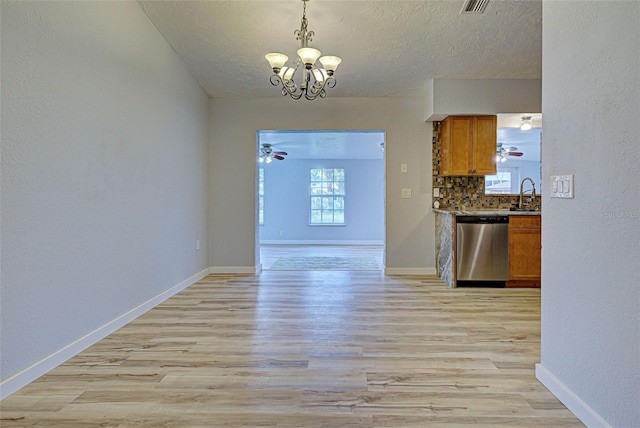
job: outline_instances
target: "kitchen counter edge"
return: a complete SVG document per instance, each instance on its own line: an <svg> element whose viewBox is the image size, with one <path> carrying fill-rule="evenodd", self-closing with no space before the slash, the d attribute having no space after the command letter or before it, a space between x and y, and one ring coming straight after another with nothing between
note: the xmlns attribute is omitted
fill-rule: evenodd
<svg viewBox="0 0 640 428"><path fill-rule="evenodd" d="M506 216L519 215L541 215L541 211L521 211L499 210L463 210L441 209L437 209L433 208L432 211L436 213L447 214L459 216L474 216L478 215L487 216L501 216L508 215Z"/></svg>

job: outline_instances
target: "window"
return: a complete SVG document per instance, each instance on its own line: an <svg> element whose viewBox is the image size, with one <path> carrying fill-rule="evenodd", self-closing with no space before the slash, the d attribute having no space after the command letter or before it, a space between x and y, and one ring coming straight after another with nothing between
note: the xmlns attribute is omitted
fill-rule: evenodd
<svg viewBox="0 0 640 428"><path fill-rule="evenodd" d="M310 169L310 225L345 225L345 178L344 169Z"/></svg>
<svg viewBox="0 0 640 428"><path fill-rule="evenodd" d="M512 171L499 171L494 175L485 175L485 194L512 194Z"/></svg>
<svg viewBox="0 0 640 428"><path fill-rule="evenodd" d="M259 197L259 225L263 225L264 223L264 168L260 167L259 170L259 193L258 191Z"/></svg>

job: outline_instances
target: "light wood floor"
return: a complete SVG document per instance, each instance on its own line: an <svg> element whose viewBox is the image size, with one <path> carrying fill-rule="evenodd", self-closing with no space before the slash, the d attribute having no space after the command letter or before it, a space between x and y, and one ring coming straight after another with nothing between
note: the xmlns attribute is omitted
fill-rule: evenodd
<svg viewBox="0 0 640 428"><path fill-rule="evenodd" d="M539 361L540 289L449 289L435 277L386 277L379 272L296 272L264 271L261 275L241 276L210 275L1 402L1 427L27 426L94 427L309 427L345 428L354 427L578 427L583 425L534 378L534 364Z"/></svg>

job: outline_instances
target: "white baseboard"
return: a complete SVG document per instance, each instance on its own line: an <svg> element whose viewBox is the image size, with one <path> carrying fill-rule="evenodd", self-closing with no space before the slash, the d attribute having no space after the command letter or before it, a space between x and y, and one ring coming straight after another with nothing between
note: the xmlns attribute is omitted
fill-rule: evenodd
<svg viewBox="0 0 640 428"><path fill-rule="evenodd" d="M259 244L270 245L384 245L384 241L380 240L261 240Z"/></svg>
<svg viewBox="0 0 640 428"><path fill-rule="evenodd" d="M536 364L535 369L536 378L555 396L578 418L589 428L611 428L611 425L607 423L604 419L573 392L541 364Z"/></svg>
<svg viewBox="0 0 640 428"><path fill-rule="evenodd" d="M398 268L386 267L384 271L384 275L437 275L436 268Z"/></svg>
<svg viewBox="0 0 640 428"><path fill-rule="evenodd" d="M255 274L260 273L261 269L261 265L255 266L244 266L214 267L210 267L208 271L210 275L211 274Z"/></svg>
<svg viewBox="0 0 640 428"><path fill-rule="evenodd" d="M69 344L50 355L0 382L0 400L4 399L79 353L135 319L184 289L203 278L209 273L209 269L205 269L132 309L84 336Z"/></svg>

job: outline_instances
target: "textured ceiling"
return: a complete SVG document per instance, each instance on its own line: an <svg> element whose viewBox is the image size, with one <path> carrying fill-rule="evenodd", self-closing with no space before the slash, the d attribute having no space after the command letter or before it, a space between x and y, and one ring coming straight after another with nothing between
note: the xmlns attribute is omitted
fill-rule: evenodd
<svg viewBox="0 0 640 428"><path fill-rule="evenodd" d="M312 0L307 3L308 28L316 33L311 45L326 54L339 55L343 60L336 73L338 85L328 91L328 97L417 96L426 95L426 86L430 78L541 78L541 0L491 0L483 15L460 15L463 0L427 1ZM281 97L279 90L269 83L270 69L264 55L269 52L281 52L294 59L299 44L292 32L300 26L303 2L299 0L169 1L144 0L139 2L150 19L192 71L210 97ZM291 153L291 158L373 158L381 156L380 145L382 134L278 133L262 135L261 139ZM501 117L501 126L517 126L507 123L509 117ZM526 150L527 142L517 141L519 148ZM518 122L519 115L510 118ZM345 146L347 138L353 144Z"/></svg>
<svg viewBox="0 0 640 428"><path fill-rule="evenodd" d="M327 93L332 97L406 96L426 94L426 84L430 78L541 78L541 0L491 0L484 15L459 14L463 0L387 1L311 0L307 6L308 28L316 33L311 45L326 54L338 55L344 60L336 72L338 85ZM140 4L153 23L191 69L210 97L240 96L281 97L279 90L269 83L270 68L264 57L265 53L276 51L293 58L299 45L292 32L300 26L303 2L299 0L273 1L267 0L227 1L164 1L142 0Z"/></svg>

